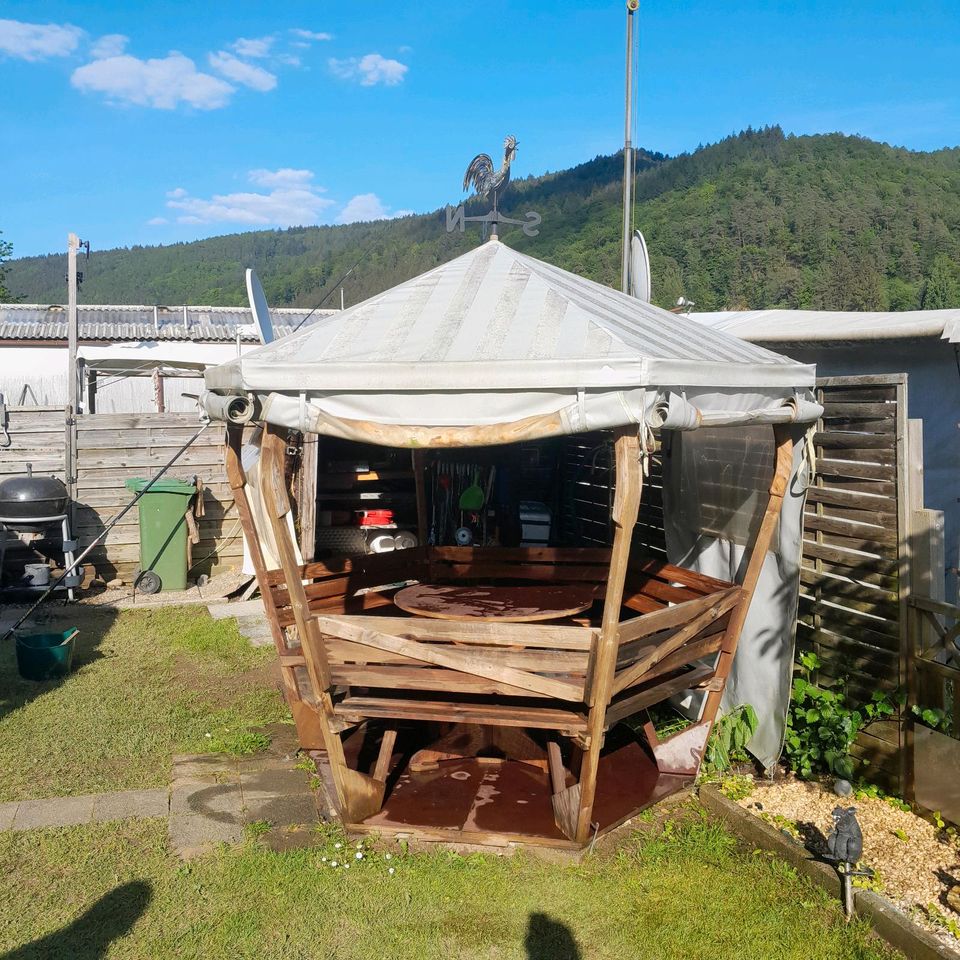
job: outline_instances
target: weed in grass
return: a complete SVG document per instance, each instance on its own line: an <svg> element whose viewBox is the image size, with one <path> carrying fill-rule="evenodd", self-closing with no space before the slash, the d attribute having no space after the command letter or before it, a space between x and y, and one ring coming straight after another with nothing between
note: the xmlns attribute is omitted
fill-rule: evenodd
<svg viewBox="0 0 960 960"><path fill-rule="evenodd" d="M244 831L245 836L250 840L256 840L268 833L272 828L272 822L265 820L258 820L250 823L245 826Z"/></svg>
<svg viewBox="0 0 960 960"><path fill-rule="evenodd" d="M861 875L854 876L851 882L854 887L858 887L878 893L884 893L885 889L885 883L882 874L880 870L871 868L868 870L861 861L856 866L857 870L864 871Z"/></svg>
<svg viewBox="0 0 960 960"><path fill-rule="evenodd" d="M932 903L927 906L924 912L928 920L936 926L952 935L954 938L960 940L960 923L954 918L947 916L936 904Z"/></svg>
<svg viewBox="0 0 960 960"><path fill-rule="evenodd" d="M754 791L754 782L752 777L745 775L732 775L721 778L719 788L723 795L736 802L751 796Z"/></svg>

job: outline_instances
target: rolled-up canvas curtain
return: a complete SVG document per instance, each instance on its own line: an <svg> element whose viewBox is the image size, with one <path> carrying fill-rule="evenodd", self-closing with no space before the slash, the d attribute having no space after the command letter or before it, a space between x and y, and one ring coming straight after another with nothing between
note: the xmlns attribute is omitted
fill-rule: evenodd
<svg viewBox="0 0 960 960"><path fill-rule="evenodd" d="M764 510L773 467L773 430L761 424L736 430L705 428L692 432L675 431L667 436L663 456L663 491L667 560L713 577L739 582L745 573L748 547ZM748 749L767 768L780 758L791 686L802 544L803 508L808 470L804 440L805 427L799 423L794 429L794 458L790 486L785 497L772 547L766 557L723 696L721 713L747 703L755 708L760 722ZM687 713L698 716L702 703L702 695L689 695L676 702Z"/></svg>

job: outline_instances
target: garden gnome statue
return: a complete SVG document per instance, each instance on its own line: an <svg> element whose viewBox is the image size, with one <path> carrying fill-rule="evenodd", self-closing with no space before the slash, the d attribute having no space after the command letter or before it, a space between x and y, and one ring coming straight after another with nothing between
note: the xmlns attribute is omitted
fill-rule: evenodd
<svg viewBox="0 0 960 960"><path fill-rule="evenodd" d="M862 832L856 818L856 807L845 808L838 806L832 812L834 825L827 839L827 846L830 858L836 862L843 891L844 910L848 919L853 915L853 905L851 875L862 855L863 845Z"/></svg>

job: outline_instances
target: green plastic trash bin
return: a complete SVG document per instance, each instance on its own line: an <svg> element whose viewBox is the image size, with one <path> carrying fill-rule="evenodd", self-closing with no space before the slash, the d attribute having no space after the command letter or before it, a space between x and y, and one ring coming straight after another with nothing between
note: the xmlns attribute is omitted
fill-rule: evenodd
<svg viewBox="0 0 960 960"><path fill-rule="evenodd" d="M145 593L155 593L161 590L181 590L186 588L187 568L187 527L185 517L190 498L196 493L196 486L174 479L161 479L151 486L138 502L140 539L140 573L136 586ZM124 482L127 489L138 494L150 481L143 478L130 478Z"/></svg>

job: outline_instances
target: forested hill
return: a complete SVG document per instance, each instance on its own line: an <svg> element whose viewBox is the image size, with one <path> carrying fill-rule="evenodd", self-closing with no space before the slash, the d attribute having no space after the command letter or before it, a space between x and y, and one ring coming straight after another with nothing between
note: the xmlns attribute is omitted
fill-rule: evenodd
<svg viewBox="0 0 960 960"><path fill-rule="evenodd" d="M835 309L904 309L960 306L960 148L920 154L859 138L836 135L785 137L778 127L744 133L676 158L642 154L638 162L636 219L650 246L655 301L666 306L682 294L702 309L785 307ZM334 287L343 274L348 305L454 257L479 241L479 228L468 226L465 234L447 233L444 211L369 224L247 232L189 243L94 252L84 265L83 303L244 304L243 267L256 266L271 304L313 306L330 291L329 306L340 303ZM500 231L502 240L537 257L611 285L619 283L621 158L600 157L569 170L513 182L502 207L507 216L521 216L531 208L543 214L540 236L526 239L518 229ZM14 296L29 302L63 302L64 256L23 258L9 263L8 284Z"/></svg>

